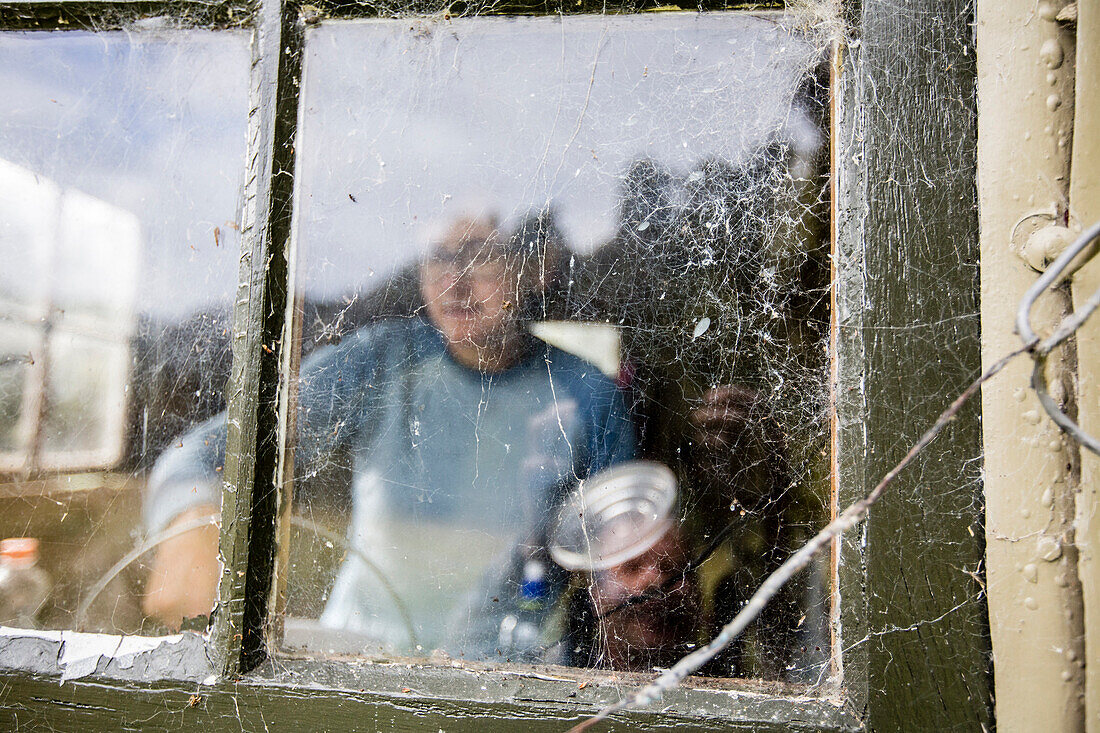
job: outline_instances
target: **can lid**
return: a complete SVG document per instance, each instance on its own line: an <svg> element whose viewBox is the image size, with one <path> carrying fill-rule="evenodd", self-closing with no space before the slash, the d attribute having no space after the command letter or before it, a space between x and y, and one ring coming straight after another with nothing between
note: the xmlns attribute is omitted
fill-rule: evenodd
<svg viewBox="0 0 1100 733"><path fill-rule="evenodd" d="M637 460L616 465L582 481L560 507L556 525L551 535L550 554L566 570L601 571L615 566L647 552L674 524L677 493L677 481L672 471L665 465L650 461Z"/></svg>
<svg viewBox="0 0 1100 733"><path fill-rule="evenodd" d="M39 543L38 538L28 537L22 537L20 538L8 538L0 541L0 556L6 559L16 560L31 561L37 560Z"/></svg>

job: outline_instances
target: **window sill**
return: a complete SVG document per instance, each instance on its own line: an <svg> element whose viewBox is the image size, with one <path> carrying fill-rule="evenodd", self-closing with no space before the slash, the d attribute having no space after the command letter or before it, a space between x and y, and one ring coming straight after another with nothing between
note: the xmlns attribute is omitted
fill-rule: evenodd
<svg viewBox="0 0 1100 733"><path fill-rule="evenodd" d="M545 665L498 664L493 666L461 660L382 660L318 657L302 654L279 654L246 678L246 683L280 688L344 691L368 700L400 707L406 705L450 708L457 702L472 716L481 708L489 715L512 718L547 717L574 722L621 698L624 693L650 680L652 675ZM843 703L843 695L824 685L814 688L786 683L744 679L693 678L685 685L666 694L660 703L627 716L638 725L703 724L707 730L734 730L747 727L757 730L861 730L860 717Z"/></svg>
<svg viewBox="0 0 1100 733"><path fill-rule="evenodd" d="M216 679L215 670L207 653L207 640L199 634L187 632L169 636L152 637L51 630L37 630L0 627L0 673L25 673L59 678L61 682L92 676L131 681L173 680L212 684Z"/></svg>
<svg viewBox="0 0 1100 733"><path fill-rule="evenodd" d="M375 660L279 655L239 681L217 682L204 636L189 632L169 637L128 637L70 632L1 629L0 638L0 707L16 713L21 724L30 719L55 726L116 724L145 718L157 728L223 722L227 714L271 730L301 730L324 719L339 729L373 720L377 729L468 730L481 730L490 722L494 730L563 731L648 679L649 675L540 665L488 665L462 661ZM755 680L693 679L653 707L624 714L632 730L725 731L852 731L864 729L858 716L835 691ZM67 705L34 706L34 699L67 700ZM271 715L279 715L278 724L272 726ZM294 710L293 717L276 712Z"/></svg>

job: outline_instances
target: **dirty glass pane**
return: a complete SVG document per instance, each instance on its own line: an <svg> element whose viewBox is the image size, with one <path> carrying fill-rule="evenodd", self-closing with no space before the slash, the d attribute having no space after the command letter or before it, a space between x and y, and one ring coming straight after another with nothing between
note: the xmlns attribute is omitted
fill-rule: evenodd
<svg viewBox="0 0 1100 733"><path fill-rule="evenodd" d="M0 546L0 625L152 633L178 627L183 616L209 612L214 581L167 543L141 553L170 520L168 504L147 487L157 459L195 425L220 411L229 367L228 316L236 280L238 202L244 167L249 63L247 34L237 32L0 33L0 84L6 91L0 107L0 364L0 537L18 540ZM191 572L186 614L157 596L156 559ZM218 495L193 478L185 490L215 511ZM201 528L175 541L217 535L208 519Z"/></svg>
<svg viewBox="0 0 1100 733"><path fill-rule="evenodd" d="M332 22L309 30L303 87L297 236L302 330L294 491L286 588L285 646L315 651L644 670L668 664L711 636L742 605L756 585L828 516L826 333L827 327L823 93L818 52L776 16L669 14L652 16ZM770 609L745 639L707 669L711 675L818 681L827 673L827 560Z"/></svg>

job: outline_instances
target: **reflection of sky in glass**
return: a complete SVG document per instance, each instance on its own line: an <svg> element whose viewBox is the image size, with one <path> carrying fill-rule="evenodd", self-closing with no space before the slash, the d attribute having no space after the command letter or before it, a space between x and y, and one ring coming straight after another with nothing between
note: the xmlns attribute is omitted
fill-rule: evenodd
<svg viewBox="0 0 1100 733"><path fill-rule="evenodd" d="M678 13L628 17L563 17L459 20L447 22L391 21L333 22L308 33L300 168L302 172L299 235L310 293L329 296L372 284L420 251L428 228L459 207L488 204L508 220L552 201L572 245L585 251L607 240L615 230L620 178L632 161L646 156L683 173L707 156L736 161L761 142L784 132L798 71L805 69L810 49L770 19L740 15Z"/></svg>
<svg viewBox="0 0 1100 733"><path fill-rule="evenodd" d="M55 181L62 189L75 189L137 215L144 241L136 299L139 311L176 316L210 303L229 304L236 280L238 239L234 227L245 156L249 59L247 33L189 31L166 33L0 33L0 87L6 91L0 103L0 157ZM10 275L30 258L17 252L4 258Z"/></svg>

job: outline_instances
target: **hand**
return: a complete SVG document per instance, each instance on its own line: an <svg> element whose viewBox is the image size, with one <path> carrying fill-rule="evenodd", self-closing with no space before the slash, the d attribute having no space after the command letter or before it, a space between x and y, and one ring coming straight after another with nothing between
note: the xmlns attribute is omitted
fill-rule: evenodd
<svg viewBox="0 0 1100 733"><path fill-rule="evenodd" d="M752 422L762 421L765 417L763 403L757 390L745 386L732 384L710 389L702 396L702 404L691 411L689 419L693 429L693 437L697 443L710 449L724 449L733 447Z"/></svg>
<svg viewBox="0 0 1100 733"><path fill-rule="evenodd" d="M708 390L689 415L691 445L695 448L686 470L686 483L693 487L703 516L720 520L710 531L719 531L733 518L726 510L736 510L741 514L780 510L775 502L791 487L785 459L785 440L770 403L756 389L743 385L729 384Z"/></svg>
<svg viewBox="0 0 1100 733"><path fill-rule="evenodd" d="M184 619L200 616L209 616L213 608L221 569L218 557L219 526L211 522L164 541L156 548L142 604L144 614L159 620L172 629L178 629ZM202 517L208 517L217 513L217 506L203 505L182 513L169 525L169 529Z"/></svg>

